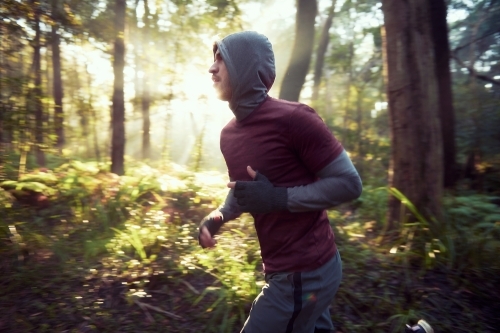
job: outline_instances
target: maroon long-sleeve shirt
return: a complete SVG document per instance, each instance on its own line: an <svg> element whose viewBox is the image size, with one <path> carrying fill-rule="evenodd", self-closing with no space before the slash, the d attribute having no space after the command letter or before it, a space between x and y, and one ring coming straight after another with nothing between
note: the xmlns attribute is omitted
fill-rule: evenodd
<svg viewBox="0 0 500 333"><path fill-rule="evenodd" d="M267 97L263 103L242 121L231 120L221 132L221 150L225 158L231 180L251 180L246 168L249 165L267 177L274 186L292 187L309 184L317 180L316 173L330 163L342 152L343 148L314 110L303 104L285 101ZM314 270L324 264L335 255L336 249L334 236L325 211L317 211L294 213L285 211L262 214L253 214L256 229L261 248L261 253L266 273L302 271Z"/></svg>

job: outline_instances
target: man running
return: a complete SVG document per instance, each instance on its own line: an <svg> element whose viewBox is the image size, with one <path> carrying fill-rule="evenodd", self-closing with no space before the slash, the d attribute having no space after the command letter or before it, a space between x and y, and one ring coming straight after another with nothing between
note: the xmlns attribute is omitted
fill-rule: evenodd
<svg viewBox="0 0 500 333"><path fill-rule="evenodd" d="M220 140L220 147L227 165L230 181L227 185L230 189L223 205L202 220L199 230L199 243L204 249L215 246L214 236L223 224L247 212L253 216L260 245L266 284L253 303L249 316L241 332L250 333L268 333L289 332L307 333L334 332L329 309L342 277L342 263L326 212L328 208L358 198L362 191L361 180L346 151L313 109L304 104L276 99L267 95L275 79L275 66L272 45L266 37L255 32L246 31L229 35L213 45L214 62L210 69L214 87L220 99L227 102L235 117L222 129Z"/></svg>

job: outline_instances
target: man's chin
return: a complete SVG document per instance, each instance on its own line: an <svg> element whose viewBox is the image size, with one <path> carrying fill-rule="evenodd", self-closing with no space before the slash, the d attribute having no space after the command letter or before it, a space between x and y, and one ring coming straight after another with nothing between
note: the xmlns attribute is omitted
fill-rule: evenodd
<svg viewBox="0 0 500 333"><path fill-rule="evenodd" d="M216 98L222 101L223 101L223 97L221 93L220 95L220 92L216 91Z"/></svg>
<svg viewBox="0 0 500 333"><path fill-rule="evenodd" d="M222 101L227 101L225 102L229 101L229 98L228 97L223 95L220 91L216 90L216 95L217 99L221 100Z"/></svg>

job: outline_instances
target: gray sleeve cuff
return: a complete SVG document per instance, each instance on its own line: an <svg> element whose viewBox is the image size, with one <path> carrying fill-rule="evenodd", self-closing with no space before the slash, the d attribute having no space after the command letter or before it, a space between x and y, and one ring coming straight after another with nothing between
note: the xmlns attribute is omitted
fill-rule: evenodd
<svg viewBox="0 0 500 333"><path fill-rule="evenodd" d="M313 183L303 186L292 187L287 189L288 199L287 203L289 211L294 212L316 211L330 208L339 204L356 199L361 195L362 189L362 184L358 173L351 161L345 150L334 160L317 173L319 180Z"/></svg>
<svg viewBox="0 0 500 333"><path fill-rule="evenodd" d="M276 188L275 189L275 206L278 211L288 210L288 189L285 187L278 187Z"/></svg>
<svg viewBox="0 0 500 333"><path fill-rule="evenodd" d="M225 201L218 209L222 214L225 222L238 218L242 213L240 210L235 197L234 196L234 189L230 189L225 200Z"/></svg>

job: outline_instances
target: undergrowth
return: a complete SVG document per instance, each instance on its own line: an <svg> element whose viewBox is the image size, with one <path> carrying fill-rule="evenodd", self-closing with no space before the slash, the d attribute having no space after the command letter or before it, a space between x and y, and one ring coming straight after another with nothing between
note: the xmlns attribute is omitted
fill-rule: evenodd
<svg viewBox="0 0 500 333"><path fill-rule="evenodd" d="M1 184L0 195L1 306L0 330L12 332L159 332L239 332L254 299L263 285L259 247L251 217L247 215L226 224L218 237L218 246L212 250L202 250L196 241L199 220L220 204L227 192L225 176L214 172L193 172L174 165L159 169L136 163L124 177L109 174L107 164L71 161L49 170L35 170L18 178L5 179ZM396 195L410 209L415 209L409 201L395 189L372 187L367 185L361 198L352 204L328 212L343 262L343 281L330 311L336 327L343 332L401 332L405 324L424 318L431 322L437 332L493 332L499 300L497 289L500 266L496 257L500 249L500 217L493 198L481 195L445 197L445 219L437 223L420 218L414 223L401 223L400 238L389 245L380 237L385 225L385 209L388 195ZM425 246L419 251L412 250L410 243L416 233L424 236ZM412 264L414 257L420 258L420 265Z"/></svg>

